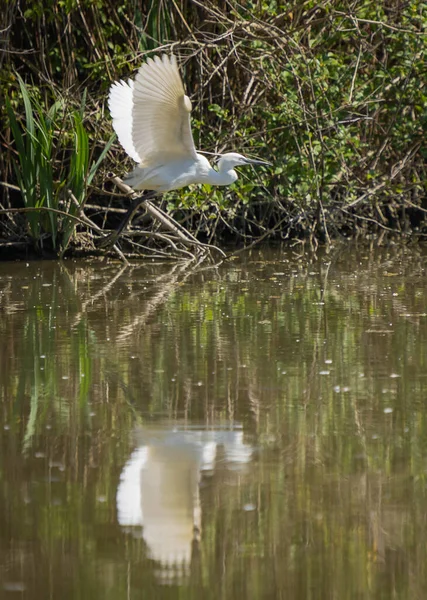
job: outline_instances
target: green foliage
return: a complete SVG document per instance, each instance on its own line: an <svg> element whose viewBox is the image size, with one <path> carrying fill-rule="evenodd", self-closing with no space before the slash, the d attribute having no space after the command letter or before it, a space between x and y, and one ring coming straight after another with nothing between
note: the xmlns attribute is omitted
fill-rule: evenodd
<svg viewBox="0 0 427 600"><path fill-rule="evenodd" d="M354 204L355 219L367 217L380 226L392 227L403 213L414 213L417 226L422 223L423 211L427 206L427 172L424 140L427 134L427 95L424 83L427 52L427 16L418 0L398 3L365 0L349 4L339 0L266 2L229 2L225 5L215 0L195 4L187 0L168 3L158 0L145 5L126 0L117 6L106 0L34 1L16 14L10 42L23 53L8 54L1 78L9 82L8 74L18 71L27 79L30 72L40 90L45 86L45 78L65 92L84 84L95 109L85 121L89 147L93 146L100 119L107 123L100 105L112 80L129 76L147 55L156 50L176 53L182 61L185 85L193 103L193 131L197 146L210 152L239 151L271 160L273 169L242 170L241 178L233 187L207 191L202 186L167 195L167 205L176 218L208 236L226 230L244 235L274 230L284 237L296 222L304 230L318 219L324 208L335 228L337 214L348 224L348 207ZM106 166L121 175L126 169L123 152L117 144L116 163ZM82 129L74 117L68 116L77 135ZM106 141L110 133L103 127L99 135ZM52 107L56 103L53 94L48 90ZM85 186L74 179L77 191ZM40 119L33 124L38 136ZM39 51L28 56L24 53L35 48ZM42 152L47 156L49 144ZM283 222L284 212L290 216Z"/></svg>
<svg viewBox="0 0 427 600"><path fill-rule="evenodd" d="M209 79L209 95L213 100L201 119L195 123L196 137L209 150L238 150L249 154L263 156L274 163L274 168L248 172L252 187L243 177L232 187L218 191L224 221L234 222L237 204L241 213L265 226L264 216L274 214L268 206L274 198L280 210L273 219L273 226L281 220L283 208L299 221L303 218L314 219L319 203L332 213L363 197L357 208L378 219L374 206L379 202L388 216L395 214L410 195L422 207L426 207L427 177L423 141L427 133L427 94L423 82L427 54L426 15L419 10L419 2L413 1L392 9L380 3L368 1L356 3L352 11L342 2L305 3L296 9L295 3L255 3L236 6L240 20L240 44L238 49L225 41L217 48L218 60L212 59L216 71ZM217 17L218 39L230 31L230 23ZM190 202L194 192L184 190L179 196L178 209ZM257 208L261 201L266 205L261 218ZM195 78L188 88L195 89L199 83ZM238 65L232 63L236 55L239 59ZM381 223L389 224L385 216Z"/></svg>
<svg viewBox="0 0 427 600"><path fill-rule="evenodd" d="M34 118L33 107L27 88L19 76L19 83L25 109L25 124L21 127L8 98L6 98L6 106L10 125L18 156L18 162L13 163L18 184L21 190L25 208L36 208L42 206L53 208L53 184L51 163L52 159L52 142L57 105L53 105L45 118L34 98L34 109L39 113L39 119ZM41 223L36 213L28 213L28 219L33 239L39 239L41 230ZM55 245L57 232L54 222L51 218L51 230L53 242Z"/></svg>
<svg viewBox="0 0 427 600"><path fill-rule="evenodd" d="M71 217L78 215L86 200L88 187L91 183L101 162L112 144L114 136L110 138L97 160L90 164L89 138L83 123L83 115L85 103L85 94L80 110L69 113L63 100L58 100L46 111L18 74L19 86L25 109L25 121L19 121L10 99L6 97L6 107L10 126L18 157L13 163L16 177L26 209L34 209L26 213L31 236L36 244L40 244L46 233L50 237L53 247L62 253L66 250L77 220ZM58 249L58 235L60 236Z"/></svg>

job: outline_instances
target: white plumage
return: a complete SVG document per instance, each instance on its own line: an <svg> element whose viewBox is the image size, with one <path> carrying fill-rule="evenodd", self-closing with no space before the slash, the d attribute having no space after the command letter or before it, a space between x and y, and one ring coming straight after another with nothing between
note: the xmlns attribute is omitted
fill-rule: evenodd
<svg viewBox="0 0 427 600"><path fill-rule="evenodd" d="M134 84L132 80L127 83L123 81L115 82L111 87L109 97L109 108L113 121L113 125L119 140L126 153L136 162L141 163L139 155L134 146L132 135L133 113L133 92Z"/></svg>
<svg viewBox="0 0 427 600"><path fill-rule="evenodd" d="M269 164L263 161L249 159L240 154L232 153L223 154L218 163L218 170L213 169L207 159L196 151L191 131L190 116L192 107L190 99L185 93L175 56L161 55L148 60L140 67L134 82L117 81L111 86L108 101L114 129L122 146L129 156L139 164L124 180L135 189L162 192L180 188L195 183L207 183L215 185L227 185L237 180L237 174L234 170L235 166L249 164Z"/></svg>

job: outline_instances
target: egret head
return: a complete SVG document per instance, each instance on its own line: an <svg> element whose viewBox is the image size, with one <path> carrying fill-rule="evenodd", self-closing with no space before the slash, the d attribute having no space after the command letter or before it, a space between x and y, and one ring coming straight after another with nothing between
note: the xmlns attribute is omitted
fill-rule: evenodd
<svg viewBox="0 0 427 600"><path fill-rule="evenodd" d="M218 162L218 167L219 171L226 171L232 169L237 166L249 165L251 164L268 166L272 164L265 161L255 159L251 159L244 156L238 153L231 152L231 153L222 154Z"/></svg>

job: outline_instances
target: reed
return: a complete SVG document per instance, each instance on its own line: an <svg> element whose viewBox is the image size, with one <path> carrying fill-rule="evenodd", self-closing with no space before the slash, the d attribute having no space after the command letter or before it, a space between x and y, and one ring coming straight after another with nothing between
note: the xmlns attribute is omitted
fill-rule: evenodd
<svg viewBox="0 0 427 600"><path fill-rule="evenodd" d="M21 95L24 106L24 115L22 119L17 116L10 99L6 97L6 109L15 149L13 165L17 183L21 192L24 208L29 210L24 213L28 228L28 232L36 247L43 247L50 244L55 252L62 255L65 251L75 230L77 221L75 217L80 214L88 197L88 191L99 166L110 148L115 136L111 136L95 160L90 150L89 137L84 125L84 116L86 97L84 92L79 110L71 110L63 98L57 100L46 109L18 74L17 76Z"/></svg>

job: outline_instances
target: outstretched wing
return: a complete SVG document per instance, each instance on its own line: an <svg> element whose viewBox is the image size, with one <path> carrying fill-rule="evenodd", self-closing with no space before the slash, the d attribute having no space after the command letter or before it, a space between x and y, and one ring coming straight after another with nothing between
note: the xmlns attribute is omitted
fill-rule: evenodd
<svg viewBox="0 0 427 600"><path fill-rule="evenodd" d="M191 103L184 91L175 56L164 55L150 59L140 67L133 85L122 82L115 83L110 90L109 106L113 119L113 125L121 144L128 154L143 166L152 164L161 160L169 160L183 158L196 158L196 151L192 136L190 124Z"/></svg>

